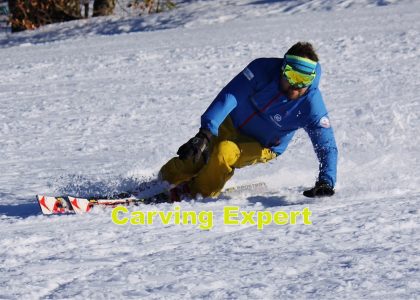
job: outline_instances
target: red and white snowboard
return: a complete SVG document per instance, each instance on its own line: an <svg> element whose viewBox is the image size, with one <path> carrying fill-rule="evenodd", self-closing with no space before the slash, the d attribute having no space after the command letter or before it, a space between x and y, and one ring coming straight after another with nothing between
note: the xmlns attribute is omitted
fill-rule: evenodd
<svg viewBox="0 0 420 300"><path fill-rule="evenodd" d="M42 212L44 215L65 214L82 214L90 212L95 207L114 207L120 205L128 206L128 205L151 204L156 204L160 203L171 202L169 193L165 191L151 196L143 197L138 197L124 193L120 195L126 195L122 198L106 199L101 199L93 198L95 199L80 198L69 196L63 196L57 197L41 195L36 196ZM254 184L249 184L237 186L225 189L222 193L222 195L230 195L247 191L260 191L266 189L266 183L252 183Z"/></svg>

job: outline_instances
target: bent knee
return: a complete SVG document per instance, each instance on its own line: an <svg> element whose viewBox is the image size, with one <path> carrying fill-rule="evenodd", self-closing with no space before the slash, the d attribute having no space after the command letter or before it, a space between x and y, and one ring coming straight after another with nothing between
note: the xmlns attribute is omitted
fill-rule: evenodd
<svg viewBox="0 0 420 300"><path fill-rule="evenodd" d="M230 166L234 165L239 158L240 154L240 150L237 144L231 141L226 140L221 142L215 147L217 148L213 151L215 151L219 162L224 162Z"/></svg>
<svg viewBox="0 0 420 300"><path fill-rule="evenodd" d="M175 157L170 160L163 166L161 168L159 172L158 176L160 180L167 181L172 184L178 184L189 180L196 175L201 168L203 163L196 164L191 160L182 160L177 157Z"/></svg>

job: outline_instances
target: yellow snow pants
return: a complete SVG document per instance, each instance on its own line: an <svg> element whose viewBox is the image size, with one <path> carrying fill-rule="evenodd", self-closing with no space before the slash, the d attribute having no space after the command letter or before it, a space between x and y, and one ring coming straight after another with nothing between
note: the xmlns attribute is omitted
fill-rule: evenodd
<svg viewBox="0 0 420 300"><path fill-rule="evenodd" d="M192 198L199 194L205 197L217 197L220 193L227 181L233 176L235 168L240 168L258 163L264 163L276 157L276 154L268 148L262 147L259 142L251 138L241 134L234 127L230 117L227 117L219 128L219 135L213 137L210 143L210 155L207 165L202 158L195 164L192 159L182 160L177 157L172 158L160 169L160 178L167 181L171 184L177 185L181 183L187 182Z"/></svg>

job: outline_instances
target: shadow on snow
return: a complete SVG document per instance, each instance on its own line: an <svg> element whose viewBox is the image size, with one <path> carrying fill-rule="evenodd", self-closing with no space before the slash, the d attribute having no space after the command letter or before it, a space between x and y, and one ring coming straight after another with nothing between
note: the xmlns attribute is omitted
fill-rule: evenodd
<svg viewBox="0 0 420 300"><path fill-rule="evenodd" d="M282 206L289 206L300 205L309 204L313 203L313 200L308 198L306 199L302 199L296 202L288 201L286 196L252 196L247 198L248 202L251 204L255 204L259 203L265 208L277 207Z"/></svg>
<svg viewBox="0 0 420 300"><path fill-rule="evenodd" d="M14 205L0 205L0 216L15 217L22 218L26 218L28 217L42 214L39 206L34 197L34 202L32 203L26 203Z"/></svg>

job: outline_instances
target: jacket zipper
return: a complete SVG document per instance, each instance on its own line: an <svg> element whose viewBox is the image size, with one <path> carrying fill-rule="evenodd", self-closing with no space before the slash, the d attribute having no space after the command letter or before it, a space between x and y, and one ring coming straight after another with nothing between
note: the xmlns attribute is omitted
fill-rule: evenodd
<svg viewBox="0 0 420 300"><path fill-rule="evenodd" d="M272 105L282 94L281 90L280 92L273 97L261 110L254 111L238 128L241 129L248 123L257 115L266 111L270 105Z"/></svg>

